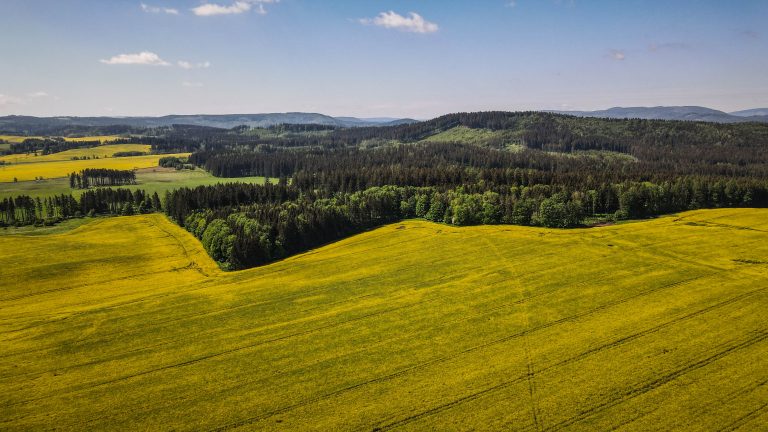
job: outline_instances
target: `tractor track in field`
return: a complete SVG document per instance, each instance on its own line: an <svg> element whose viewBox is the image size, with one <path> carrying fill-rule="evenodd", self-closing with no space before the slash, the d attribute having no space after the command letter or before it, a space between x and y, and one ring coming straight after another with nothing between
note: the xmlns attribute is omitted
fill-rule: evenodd
<svg viewBox="0 0 768 432"><path fill-rule="evenodd" d="M727 348L693 363L688 364L672 372L655 379L642 383L640 386L628 389L618 396L614 397L603 403L582 411L571 417L549 427L544 431L556 431L564 429L584 420L649 392L663 386L676 379L686 374L707 366L735 352L752 346L768 339L768 332L764 331L760 331L757 335L740 342L731 345Z"/></svg>
<svg viewBox="0 0 768 432"><path fill-rule="evenodd" d="M441 327L490 315L497 311L521 304L539 297L551 294L564 289L587 285L587 283L580 283L566 287L562 286L544 291L490 308L485 308L482 313L474 314L460 318L444 323ZM274 304L303 297L307 292L299 295L295 294L284 296L274 300L258 302L222 308L204 313L151 323L153 325L181 322L207 316L211 316L226 312L269 304ZM156 343L148 346L119 353L119 355L61 368L39 372L29 372L18 376L38 375L92 365L123 358L127 355L145 351L175 342L179 342L179 338L173 337L162 339L167 342ZM114 334L127 335L138 332L117 331L101 334L102 337L109 336ZM0 354L0 358L12 357L26 352L9 354ZM41 323L27 328L12 331L9 333L20 331L25 329L43 326L48 323ZM348 303L360 297L339 301L332 303ZM330 291L329 287L311 291L312 292ZM437 282L446 278L441 277L429 282ZM493 286L506 282L500 281L488 286ZM44 351L50 348L42 348L34 351ZM127 304L143 302L141 299ZM477 293L473 293L467 297L474 297ZM373 294L367 294L361 297L368 297ZM203 288L197 288L191 291L197 290ZM6 376L1 379L10 378Z"/></svg>
<svg viewBox="0 0 768 432"><path fill-rule="evenodd" d="M376 382L387 381L410 372L428 367L433 364L441 363L466 354L515 339L528 334L567 322L571 322L597 313L601 311L665 289L678 286L709 275L702 275L696 277L650 289L622 299L606 303L593 309L544 324L531 329L520 332L468 348L452 355L445 356L412 366L397 372L350 386L329 394L268 414L267 417L352 390L356 388ZM78 392L175 368L182 367L241 351L258 346L312 333L329 328L335 327L397 310L411 307L424 303L423 302L396 307L370 314L300 332L290 334L241 346L177 363L163 366L77 388L3 405L2 407L15 406L59 396ZM434 301L442 297L436 297L426 301Z"/></svg>
<svg viewBox="0 0 768 432"><path fill-rule="evenodd" d="M189 261L191 268L199 273L203 276L207 278L211 276L210 274L206 272L192 256L189 251L187 247L181 239L172 232L162 227L155 220L151 219L147 219L148 223L160 231L165 233L174 239L177 244L182 249L184 257Z"/></svg>
<svg viewBox="0 0 768 432"><path fill-rule="evenodd" d="M719 431L724 432L729 432L737 430L746 425L757 418L763 413L765 412L768 407L768 402L765 402L760 406L756 409L739 418L735 421Z"/></svg>
<svg viewBox="0 0 768 432"><path fill-rule="evenodd" d="M768 290L768 288L762 288L735 297L682 316L634 334L617 339L611 342L583 352L575 356L537 370L539 374L574 363L594 355L620 346L669 327L745 299L764 291ZM528 377L527 373L513 379L447 403L380 428L386 430L406 424L417 419L441 412L459 405L503 389L520 382Z"/></svg>
<svg viewBox="0 0 768 432"><path fill-rule="evenodd" d="M138 274L104 280L98 282L81 285L59 288L58 288L10 297L0 299L0 303L5 302L20 300L32 297L48 294L84 288L92 286L101 286L120 281L144 278L144 277L157 275L166 274L170 271L177 271L186 269L188 267L177 267L175 268L168 269L152 272L142 273Z"/></svg>
<svg viewBox="0 0 768 432"><path fill-rule="evenodd" d="M435 297L435 298L414 304L404 305L387 309L373 313L360 316L339 322L329 324L315 328L282 336L259 341L191 359L181 362L163 366L108 380L77 388L57 392L53 394L43 396L15 402L0 406L1 407L7 407L24 404L67 394L75 393L86 390L110 384L175 368L182 367L245 350L259 346L317 332L324 329L336 327L398 310L412 307L416 305L437 300L441 297Z"/></svg>
<svg viewBox="0 0 768 432"><path fill-rule="evenodd" d="M625 303L639 297L668 288L681 285L705 277L699 276L693 278L658 287L639 294L602 305L597 308L541 325L528 330L464 349L456 353L440 357L405 368L395 372L358 383L281 408L219 427L211 429L211 431L220 431L232 429L254 423L276 415L281 414L372 384L389 381L417 370L424 369L433 365L443 363L467 354L560 324L577 320L613 306ZM624 337L555 364L538 370L539 374L556 367L560 367L580 360L605 350L619 346L641 337L658 331L664 328L738 301L764 291L768 290L768 287L751 291L719 303L680 317L638 333ZM460 401L454 401L442 406L431 409L428 414L418 414L414 416L419 418L442 411L454 406L507 387L527 378L527 373L513 379L502 383L489 389L482 390L478 394L468 395ZM385 430L393 428L387 424L379 428Z"/></svg>
<svg viewBox="0 0 768 432"><path fill-rule="evenodd" d="M738 397L749 393L768 384L768 378L735 390L723 395L717 400L705 405L698 405L692 410L685 410L696 417L700 414L706 414L711 406L716 405L720 405L727 401L734 399ZM609 429L607 429L607 432L613 432L645 416L646 414L642 413L613 426ZM686 425L674 425L675 429L678 430L682 429ZM758 410L762 410L765 406L758 408ZM749 413L743 417L749 416L753 413ZM729 429L721 429L721 431L727 430Z"/></svg>
<svg viewBox="0 0 768 432"><path fill-rule="evenodd" d="M530 408L534 426L537 432L541 431L541 424L540 420L541 416L538 400L536 385L535 368L531 354L530 333L528 333L522 337L526 363L526 379L528 388ZM511 273L511 282L516 286L521 298L520 302L526 309L525 313L526 329L531 330L530 312L530 308L525 296L525 289L520 282L518 272L512 261L508 259L499 251L498 247L486 238L483 238L484 242L489 246L497 257Z"/></svg>

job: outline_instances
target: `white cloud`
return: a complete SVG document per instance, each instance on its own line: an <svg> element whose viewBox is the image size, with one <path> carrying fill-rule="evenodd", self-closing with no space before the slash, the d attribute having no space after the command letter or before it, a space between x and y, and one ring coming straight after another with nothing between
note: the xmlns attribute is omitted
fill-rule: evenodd
<svg viewBox="0 0 768 432"><path fill-rule="evenodd" d="M153 6L148 5L144 3L139 4L144 12L157 14L159 13L163 13L175 15L178 15L179 13L178 9L172 8L161 7Z"/></svg>
<svg viewBox="0 0 768 432"><path fill-rule="evenodd" d="M46 97L50 95L46 92L42 91L37 91L26 95L30 98L37 98Z"/></svg>
<svg viewBox="0 0 768 432"><path fill-rule="evenodd" d="M514 8L517 4L517 0L508 0L506 4L507 7Z"/></svg>
<svg viewBox="0 0 768 432"><path fill-rule="evenodd" d="M437 31L439 27L434 23L427 21L420 15L415 12L409 12L407 18L393 11L379 13L375 18L364 18L360 19L360 23L366 25L371 25L413 33L433 33Z"/></svg>
<svg viewBox="0 0 768 432"><path fill-rule="evenodd" d="M273 3L278 3L280 0L238 0L229 5L223 5L215 3L206 3L191 9L193 13L198 16L204 16L227 15L244 13L249 11L256 5L255 12L262 15L267 13L264 4Z"/></svg>
<svg viewBox="0 0 768 432"><path fill-rule="evenodd" d="M185 81L183 83L182 81L182 86L192 88L196 88L203 87L203 84L199 82L195 82Z"/></svg>
<svg viewBox="0 0 768 432"><path fill-rule="evenodd" d="M178 61L177 64L180 67L184 69L200 69L209 68L212 64L208 61L203 62L199 63L193 63L185 61Z"/></svg>
<svg viewBox="0 0 768 432"><path fill-rule="evenodd" d="M373 18L364 18L359 20L360 23L366 25L373 25L389 29L394 29L406 32L420 33L423 34L436 32L439 28L437 24L427 21L420 15L414 12L410 12L407 17L398 14L393 11L383 12Z"/></svg>
<svg viewBox="0 0 768 432"><path fill-rule="evenodd" d="M626 56L623 50L612 49L608 55L610 59L617 61L621 61L625 60Z"/></svg>
<svg viewBox="0 0 768 432"><path fill-rule="evenodd" d="M122 54L114 56L109 59L103 59L99 61L102 63L112 65L141 65L164 66L169 66L170 64L162 59L155 53L146 51L134 54Z"/></svg>

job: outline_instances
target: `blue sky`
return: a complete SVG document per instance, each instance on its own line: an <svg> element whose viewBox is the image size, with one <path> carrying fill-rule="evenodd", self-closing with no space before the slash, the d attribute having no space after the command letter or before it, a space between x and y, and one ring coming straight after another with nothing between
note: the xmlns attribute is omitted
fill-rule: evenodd
<svg viewBox="0 0 768 432"><path fill-rule="evenodd" d="M307 111L334 115L414 117L421 119L455 111L551 109L600 109L616 106L697 105L729 111L768 105L768 1L624 0L392 0L0 0L0 114L53 115L150 115L206 113L214 114Z"/></svg>

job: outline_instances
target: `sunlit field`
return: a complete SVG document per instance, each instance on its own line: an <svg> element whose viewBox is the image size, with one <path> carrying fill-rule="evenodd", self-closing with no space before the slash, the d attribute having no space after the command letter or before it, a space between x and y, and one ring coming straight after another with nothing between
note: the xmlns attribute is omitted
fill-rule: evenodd
<svg viewBox="0 0 768 432"><path fill-rule="evenodd" d="M64 137L64 141L74 141L78 142L83 141L96 141L107 142L116 140L121 137L114 135L98 135L100 136L69 137ZM0 135L0 140L5 141L9 143L20 143L27 139L42 139L45 137L37 136L30 136L8 135Z"/></svg>
<svg viewBox="0 0 768 432"><path fill-rule="evenodd" d="M137 144L118 144L116 145L102 145L94 147L73 149L46 155L26 154L15 154L0 156L0 160L10 164L41 163L73 160L73 158L104 158L111 157L116 153L121 152L136 151L145 153L149 153L151 149L151 145Z"/></svg>
<svg viewBox="0 0 768 432"><path fill-rule="evenodd" d="M647 221L590 229L556 230L510 226L454 227L413 220L389 225L268 266L233 273L221 273L194 238L160 214L99 219L50 235L1 235L0 244L0 429L129 430L163 429L206 430L236 429L277 430L758 430L768 422L768 365L763 357L768 344L768 210L730 209L694 211Z"/></svg>
<svg viewBox="0 0 768 432"><path fill-rule="evenodd" d="M15 179L19 181L35 180L40 177L45 179L63 177L86 168L133 169L156 167L160 158L169 156L185 157L189 154L151 155L124 157L112 157L116 152L139 151L149 153L150 145L134 144L120 144L118 145L104 145L90 148L74 149L48 155L20 154L8 155L0 157L6 164L0 166L0 182L11 182Z"/></svg>

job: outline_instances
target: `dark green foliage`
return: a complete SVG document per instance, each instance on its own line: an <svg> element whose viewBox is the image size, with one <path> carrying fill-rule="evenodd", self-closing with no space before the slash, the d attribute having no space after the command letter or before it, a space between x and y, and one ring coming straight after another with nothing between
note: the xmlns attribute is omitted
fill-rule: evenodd
<svg viewBox="0 0 768 432"><path fill-rule="evenodd" d="M122 151L120 152L116 152L111 156L116 157L125 157L142 156L147 154L147 153L139 151Z"/></svg>
<svg viewBox="0 0 768 432"><path fill-rule="evenodd" d="M48 224L65 219L87 215L91 217L97 214L112 215L130 215L140 213L148 213L162 210L160 200L156 193L149 197L143 190L101 188L85 191L78 199L70 195L61 195L49 197L42 199L38 198L34 199L28 196L20 196L12 198L5 198L0 201L0 226L21 225L37 225Z"/></svg>
<svg viewBox="0 0 768 432"><path fill-rule="evenodd" d="M62 138L56 137L52 138L29 138L20 143L12 143L10 146L10 153L16 154L27 153L37 153L43 155L51 154L78 148L89 148L98 146L102 143L99 141L67 141Z"/></svg>
<svg viewBox="0 0 768 432"><path fill-rule="evenodd" d="M80 173L71 173L69 176L69 183L71 188L86 189L92 186L119 186L136 184L136 175L134 170L120 170L97 168L90 168L82 170Z"/></svg>

